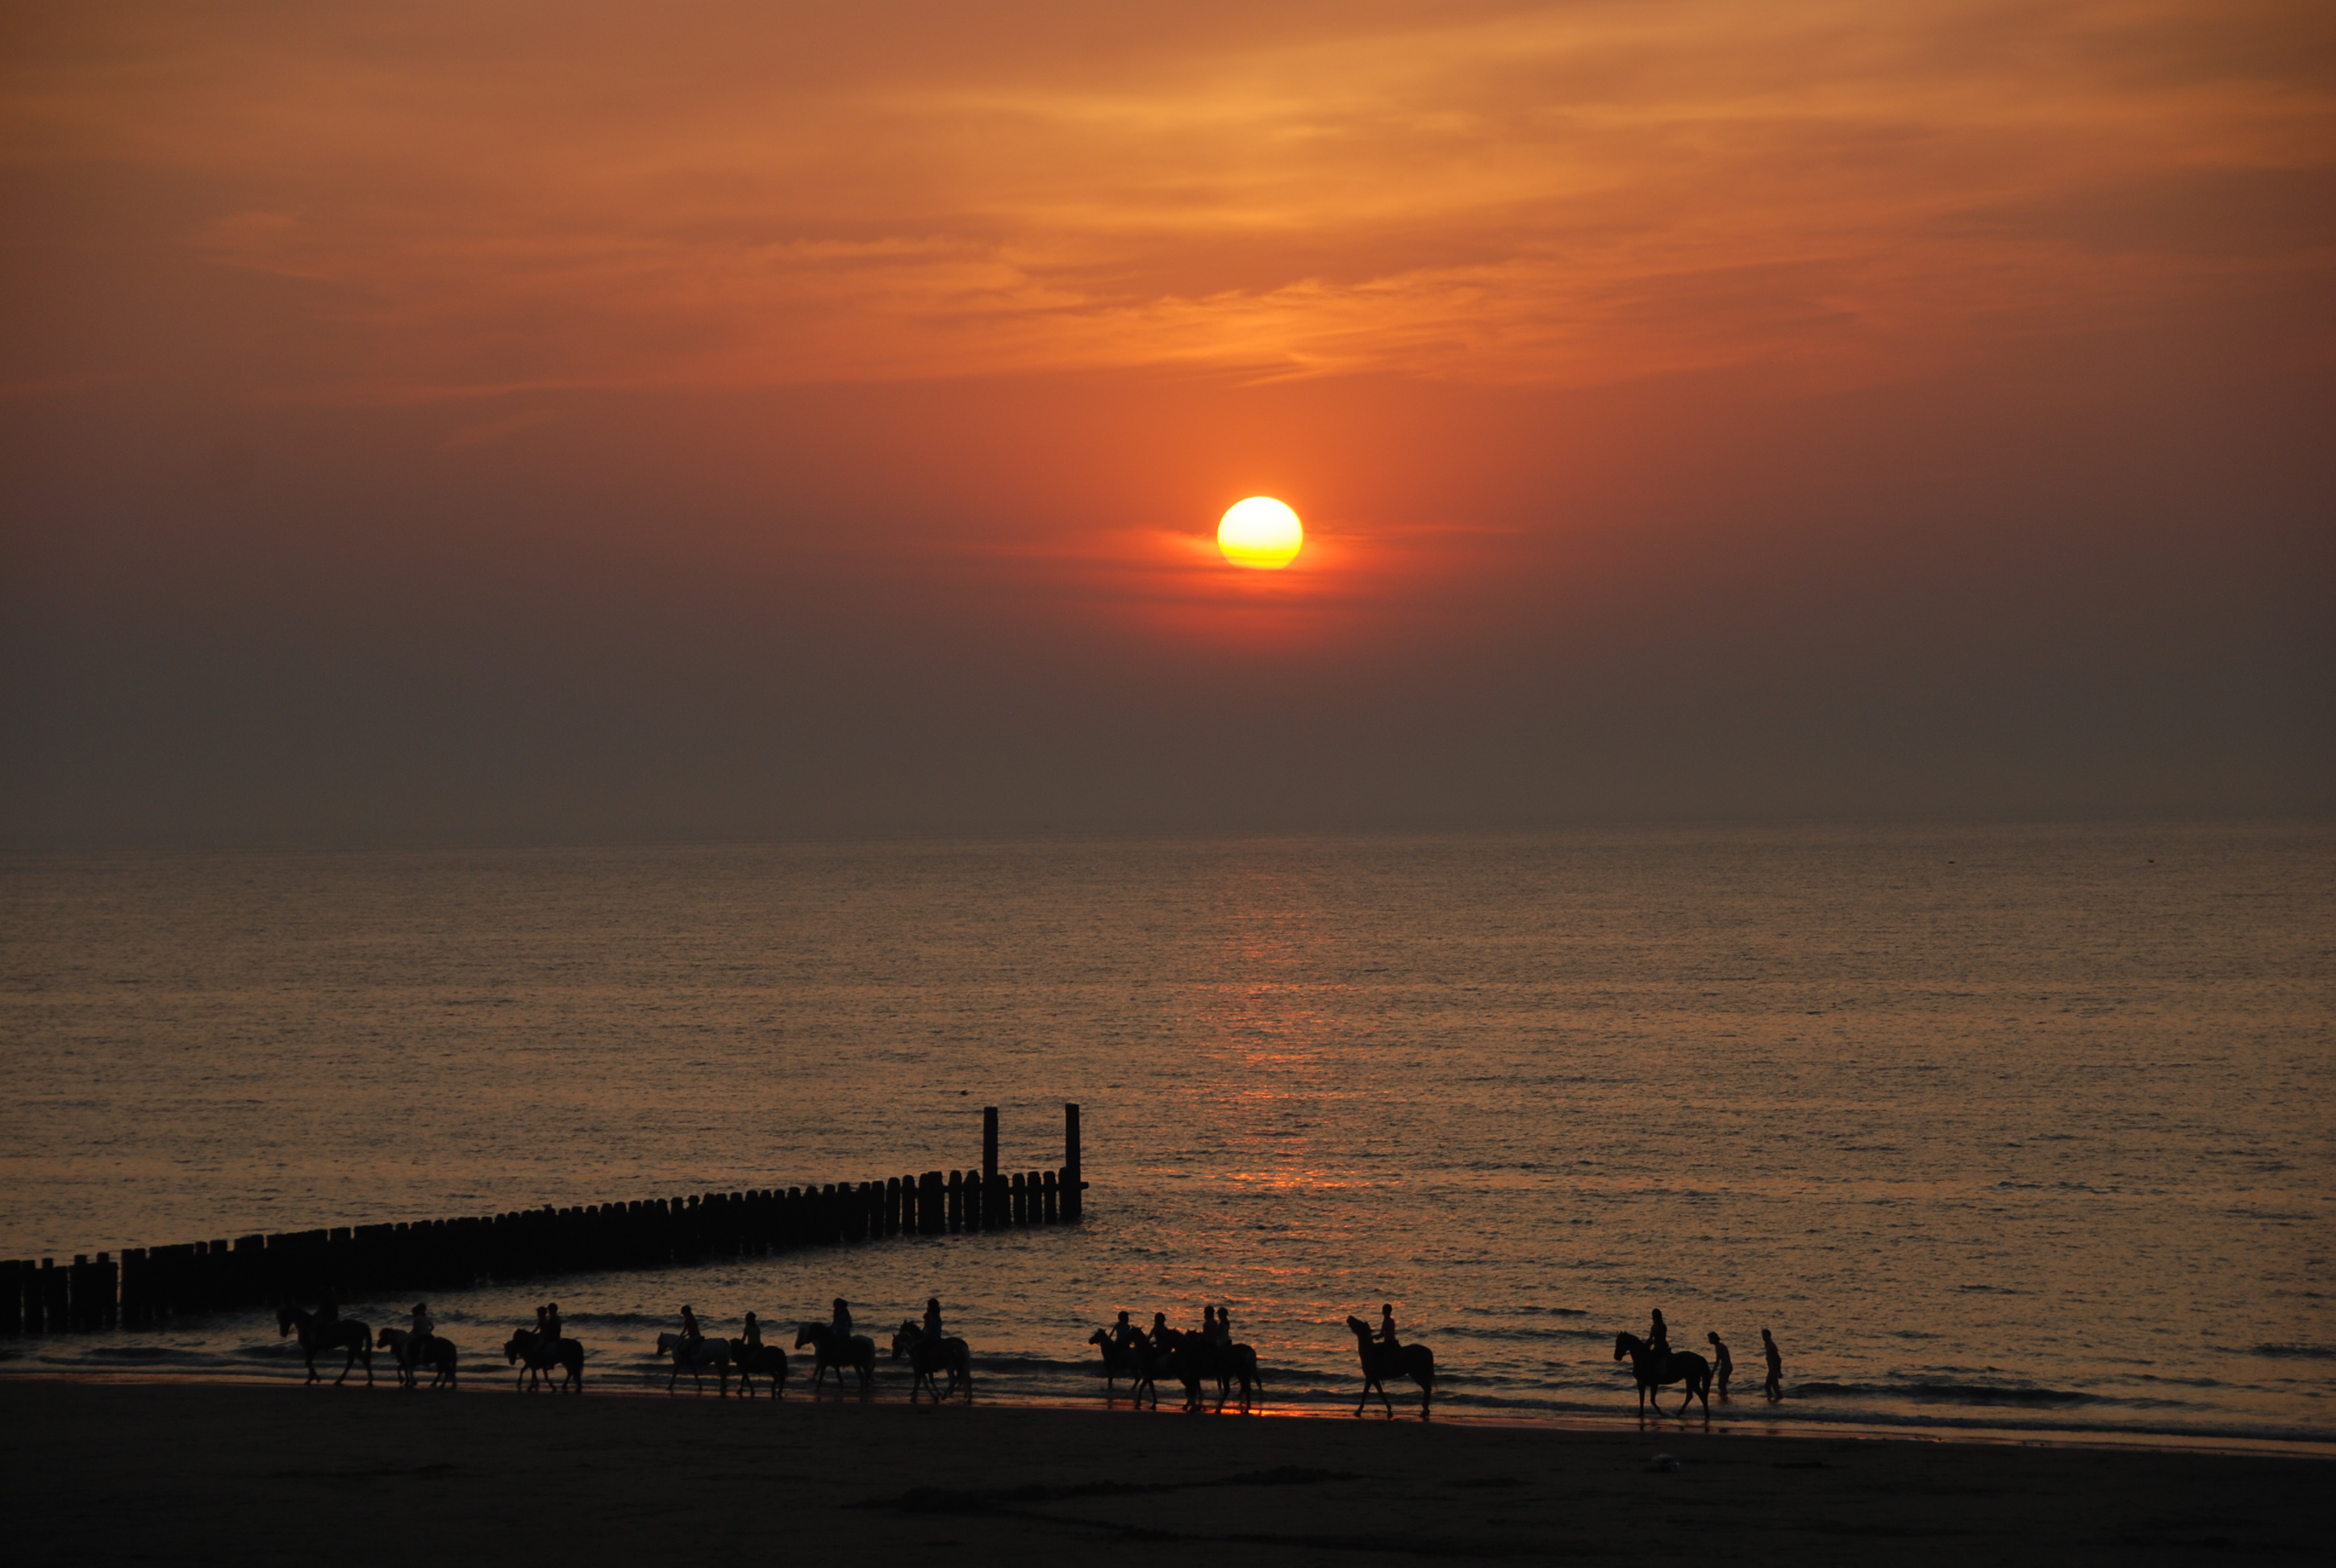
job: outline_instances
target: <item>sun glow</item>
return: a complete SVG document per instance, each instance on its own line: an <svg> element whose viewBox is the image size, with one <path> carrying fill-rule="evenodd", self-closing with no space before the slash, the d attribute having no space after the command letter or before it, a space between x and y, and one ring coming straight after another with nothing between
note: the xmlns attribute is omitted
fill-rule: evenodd
<svg viewBox="0 0 2336 1568"><path fill-rule="evenodd" d="M1238 566L1257 570L1278 570L1286 566L1299 554L1305 539L1298 515L1287 505L1273 498L1259 496L1240 501L1223 514L1218 531L1218 544L1226 560Z"/></svg>

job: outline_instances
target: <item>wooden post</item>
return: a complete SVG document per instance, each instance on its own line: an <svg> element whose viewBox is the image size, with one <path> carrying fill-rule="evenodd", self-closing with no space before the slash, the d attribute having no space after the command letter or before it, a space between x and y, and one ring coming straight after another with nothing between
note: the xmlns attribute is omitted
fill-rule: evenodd
<svg viewBox="0 0 2336 1568"><path fill-rule="evenodd" d="M1056 1173L1051 1170L1041 1173L1041 1219L1043 1223L1051 1224L1056 1222L1058 1216L1058 1200L1059 1191Z"/></svg>
<svg viewBox="0 0 2336 1568"><path fill-rule="evenodd" d="M998 1169L998 1108L988 1105L984 1110L983 1152L983 1212L982 1229L995 1229L1004 1222Z"/></svg>
<svg viewBox="0 0 2336 1568"><path fill-rule="evenodd" d="M1066 1103L1065 1163L1062 1174L1060 1201L1061 1217L1065 1222L1077 1223L1083 1217L1082 1193L1084 1187L1082 1170L1080 1107L1076 1103Z"/></svg>

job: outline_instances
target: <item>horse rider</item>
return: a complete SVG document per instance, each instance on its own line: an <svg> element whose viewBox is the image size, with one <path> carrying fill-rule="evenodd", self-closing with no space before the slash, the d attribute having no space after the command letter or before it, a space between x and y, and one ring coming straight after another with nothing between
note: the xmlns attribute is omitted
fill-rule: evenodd
<svg viewBox="0 0 2336 1568"><path fill-rule="evenodd" d="M557 1302L547 1303L540 1315L540 1341L547 1356L556 1354L562 1339L562 1327L560 1311Z"/></svg>
<svg viewBox="0 0 2336 1568"><path fill-rule="evenodd" d="M839 1351L847 1347L853 1335L852 1319L847 1301L842 1298L835 1298L832 1302L831 1329Z"/></svg>
<svg viewBox="0 0 2336 1568"><path fill-rule="evenodd" d="M690 1360L696 1360L704 1338L691 1306L686 1303L681 1310L682 1328L681 1339Z"/></svg>
<svg viewBox="0 0 2336 1568"><path fill-rule="evenodd" d="M742 1346L751 1354L759 1352L762 1348L761 1331L756 1315L750 1310L745 1317L741 1339Z"/></svg>
<svg viewBox="0 0 2336 1568"><path fill-rule="evenodd" d="M426 1302L417 1302L411 1310L411 1339L413 1358L417 1364L422 1361L429 1348L435 1326Z"/></svg>
<svg viewBox="0 0 2336 1568"><path fill-rule="evenodd" d="M1230 1346L1231 1340L1228 1314L1222 1308L1210 1310L1203 1330L1204 1340L1212 1347L1221 1349Z"/></svg>
<svg viewBox="0 0 2336 1568"><path fill-rule="evenodd" d="M929 1299L925 1308L922 1327L922 1339L928 1345L939 1346L944 1338L940 1304L937 1297Z"/></svg>
<svg viewBox="0 0 2336 1568"><path fill-rule="evenodd" d="M1155 1311L1153 1327L1148 1337L1152 1347L1156 1352L1166 1353L1171 1349L1174 1341L1174 1330L1169 1328L1164 1312Z"/></svg>
<svg viewBox="0 0 2336 1568"><path fill-rule="evenodd" d="M1203 1321L1199 1331L1199 1338L1204 1346L1214 1347L1218 1341L1215 1310L1213 1304L1204 1304Z"/></svg>
<svg viewBox="0 0 2336 1568"><path fill-rule="evenodd" d="M1706 1336L1714 1349L1716 1376L1718 1394L1724 1402L1728 1398L1728 1387L1732 1369L1732 1358L1728 1349L1715 1330Z"/></svg>
<svg viewBox="0 0 2336 1568"><path fill-rule="evenodd" d="M1391 1303L1385 1303L1382 1308L1382 1321L1376 1337L1379 1342L1389 1347L1399 1346L1397 1325Z"/></svg>
<svg viewBox="0 0 2336 1568"><path fill-rule="evenodd" d="M1668 1339L1668 1329L1660 1309L1652 1309L1651 1320L1647 1347L1656 1359L1654 1363L1659 1374L1669 1374L1671 1352Z"/></svg>
<svg viewBox="0 0 2336 1568"><path fill-rule="evenodd" d="M1231 1331L1230 1325L1230 1307L1219 1307L1217 1316L1217 1325L1221 1346L1229 1347L1232 1344Z"/></svg>
<svg viewBox="0 0 2336 1568"><path fill-rule="evenodd" d="M1117 1314L1117 1320L1110 1332L1112 1344L1116 1348L1126 1349L1142 1343L1144 1338L1143 1332L1133 1326L1128 1310L1121 1310Z"/></svg>

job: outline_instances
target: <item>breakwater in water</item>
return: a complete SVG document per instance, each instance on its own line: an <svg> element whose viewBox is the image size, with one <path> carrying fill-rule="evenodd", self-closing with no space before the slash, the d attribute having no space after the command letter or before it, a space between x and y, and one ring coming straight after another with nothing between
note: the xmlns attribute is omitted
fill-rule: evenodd
<svg viewBox="0 0 2336 1568"><path fill-rule="evenodd" d="M77 1256L66 1266L52 1259L0 1261L0 1335L154 1328L181 1316L317 1300L458 1290L494 1281L691 1265L721 1257L764 1255L813 1247L1079 1222L1083 1213L1079 1106L1066 1105L1063 1164L1013 1173L999 1170L997 1108L985 1107L981 1165L866 1180L525 1210L482 1216L337 1227L206 1241Z"/></svg>

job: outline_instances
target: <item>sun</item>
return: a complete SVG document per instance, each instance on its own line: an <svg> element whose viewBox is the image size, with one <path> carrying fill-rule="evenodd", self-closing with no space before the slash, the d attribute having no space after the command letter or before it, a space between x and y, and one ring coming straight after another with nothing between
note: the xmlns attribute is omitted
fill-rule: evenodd
<svg viewBox="0 0 2336 1568"><path fill-rule="evenodd" d="M1303 529L1295 511L1286 504L1270 497L1256 496L1238 502L1222 515L1217 534L1220 550L1233 565L1261 570L1278 570L1287 566L1299 552L1304 541Z"/></svg>

